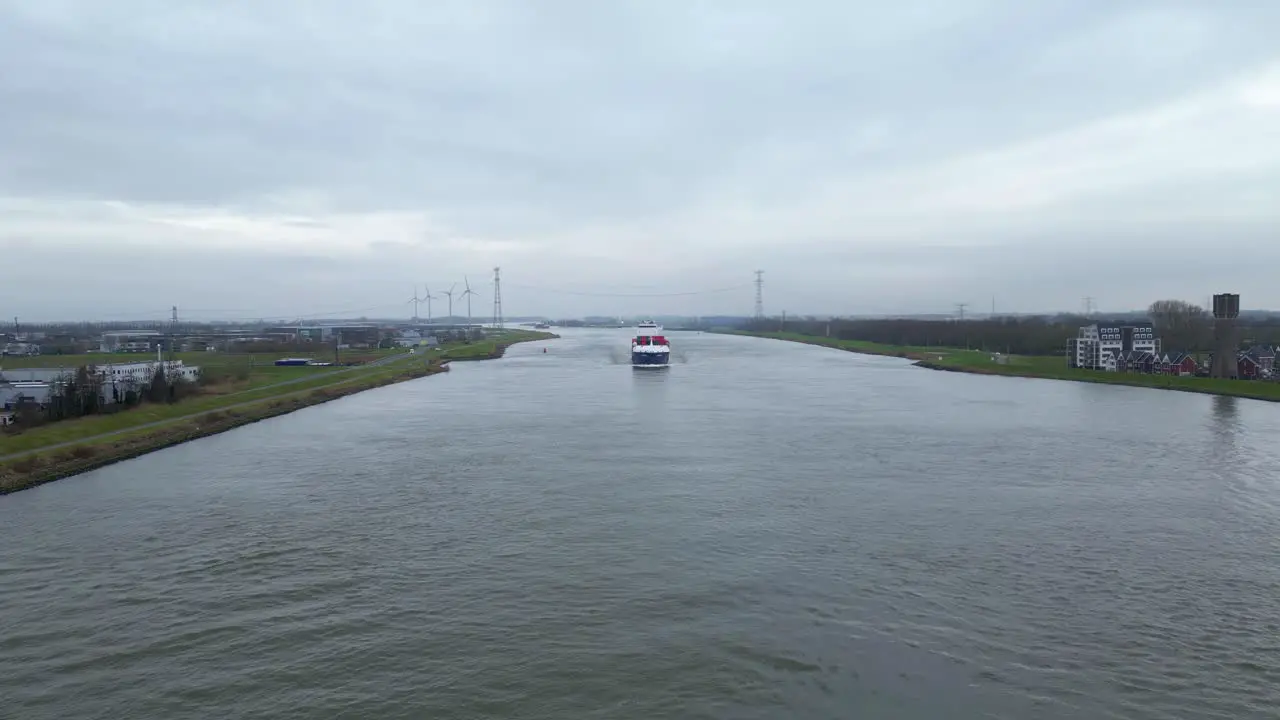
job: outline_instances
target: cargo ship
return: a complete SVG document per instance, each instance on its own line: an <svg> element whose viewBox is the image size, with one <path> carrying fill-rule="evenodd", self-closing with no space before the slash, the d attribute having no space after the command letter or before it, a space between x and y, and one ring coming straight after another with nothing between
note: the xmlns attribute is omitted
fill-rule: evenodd
<svg viewBox="0 0 1280 720"><path fill-rule="evenodd" d="M633 368L642 369L656 369L669 367L670 347L661 327L652 321L640 322L636 327L636 333L631 342L631 356Z"/></svg>

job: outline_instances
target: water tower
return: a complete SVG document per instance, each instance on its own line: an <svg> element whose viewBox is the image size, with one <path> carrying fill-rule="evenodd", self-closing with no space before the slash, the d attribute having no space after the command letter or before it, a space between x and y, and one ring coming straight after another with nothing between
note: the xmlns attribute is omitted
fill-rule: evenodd
<svg viewBox="0 0 1280 720"><path fill-rule="evenodd" d="M1235 379L1239 377L1237 359L1238 345L1236 321L1239 314L1239 294L1224 294L1213 295L1214 337L1214 350L1210 372L1211 377Z"/></svg>

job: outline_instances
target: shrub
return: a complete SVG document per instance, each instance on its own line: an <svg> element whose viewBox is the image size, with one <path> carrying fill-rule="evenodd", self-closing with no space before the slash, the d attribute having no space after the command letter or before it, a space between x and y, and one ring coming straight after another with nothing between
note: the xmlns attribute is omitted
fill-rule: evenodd
<svg viewBox="0 0 1280 720"><path fill-rule="evenodd" d="M30 472L39 466L42 462L41 456L37 455L30 455L13 462L10 467L21 473L25 473Z"/></svg>

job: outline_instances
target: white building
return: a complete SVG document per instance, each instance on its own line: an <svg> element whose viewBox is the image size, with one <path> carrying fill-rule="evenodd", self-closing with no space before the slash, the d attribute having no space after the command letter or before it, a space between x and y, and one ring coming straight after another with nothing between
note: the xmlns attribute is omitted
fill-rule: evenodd
<svg viewBox="0 0 1280 720"><path fill-rule="evenodd" d="M8 356L31 356L40 355L41 351L40 345L29 342L12 342L4 344L0 350L0 354Z"/></svg>
<svg viewBox="0 0 1280 720"><path fill-rule="evenodd" d="M415 330L405 330L400 332L394 341L398 347L410 347L423 346L434 347L439 344L435 335L425 335Z"/></svg>
<svg viewBox="0 0 1280 720"><path fill-rule="evenodd" d="M151 382L158 367L162 365L168 379L180 378L192 382L199 381L200 367L187 366L180 360L175 361L120 363L98 365L93 367L101 381L103 402L110 404L115 401L115 396L131 390L140 390ZM56 388L64 381L75 376L79 368L71 367L51 368L17 368L0 370L0 382L10 383L17 387L27 384L42 384Z"/></svg>
<svg viewBox="0 0 1280 720"><path fill-rule="evenodd" d="M13 424L18 405L25 401L43 407L48 404L51 392L51 388L48 383L40 382L20 382L12 383L0 381L0 425Z"/></svg>
<svg viewBox="0 0 1280 720"><path fill-rule="evenodd" d="M1118 370L1121 358L1134 351L1158 354L1160 350L1160 340L1154 336L1154 327L1148 323L1131 325L1105 324L1098 323L1080 328L1078 337L1069 339L1067 347L1068 367L1075 368L1114 371Z"/></svg>
<svg viewBox="0 0 1280 720"><path fill-rule="evenodd" d="M180 378L187 381L194 382L199 379L200 368L195 366L187 366L180 360L173 361L151 362L119 363L100 365L95 368L104 381L114 380L119 381L126 380L134 382L149 383L154 376L159 366L163 366L166 377L170 379Z"/></svg>

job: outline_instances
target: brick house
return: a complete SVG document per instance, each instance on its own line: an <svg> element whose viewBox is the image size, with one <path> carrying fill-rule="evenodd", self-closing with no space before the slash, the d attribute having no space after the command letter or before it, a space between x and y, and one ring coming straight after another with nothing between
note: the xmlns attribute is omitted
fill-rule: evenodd
<svg viewBox="0 0 1280 720"><path fill-rule="evenodd" d="M1194 356L1185 352L1166 353L1161 360L1161 372L1171 375L1182 376L1190 376L1195 375L1199 367Z"/></svg>

